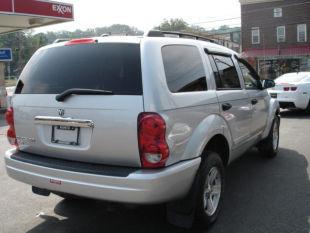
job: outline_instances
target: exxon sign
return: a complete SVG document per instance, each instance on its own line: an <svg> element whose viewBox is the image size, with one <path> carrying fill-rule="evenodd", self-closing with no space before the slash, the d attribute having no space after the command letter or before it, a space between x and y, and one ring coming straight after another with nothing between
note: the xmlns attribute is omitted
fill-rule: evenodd
<svg viewBox="0 0 310 233"><path fill-rule="evenodd" d="M63 15L67 13L70 13L71 15L72 11L72 7L70 6L62 5L58 4L54 4L53 3L52 8L53 11Z"/></svg>

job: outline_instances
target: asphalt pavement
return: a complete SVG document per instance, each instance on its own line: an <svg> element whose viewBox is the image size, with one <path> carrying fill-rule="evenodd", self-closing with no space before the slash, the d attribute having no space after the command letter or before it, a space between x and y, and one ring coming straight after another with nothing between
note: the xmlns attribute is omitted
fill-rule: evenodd
<svg viewBox="0 0 310 233"><path fill-rule="evenodd" d="M147 233L208 232L213 233L217 232L240 233L310 233L310 147L310 115L302 112L294 112L286 111L282 113L280 148L279 156L274 159L265 159L260 156L256 149L251 150L235 162L231 164L227 171L227 183L222 212L219 219L208 231L199 229L185 230L174 227L166 223L164 206L146 206L137 208L130 206L124 206L92 200L82 200L68 201L54 195L43 197L32 194L30 186L20 183L9 178L6 174L3 159L0 159L0 233L17 233L21 232L36 233L60 233L64 232L85 233L97 232L106 233L140 232ZM2 158L5 150L10 148L4 135L6 127L2 116L0 113L0 154Z"/></svg>

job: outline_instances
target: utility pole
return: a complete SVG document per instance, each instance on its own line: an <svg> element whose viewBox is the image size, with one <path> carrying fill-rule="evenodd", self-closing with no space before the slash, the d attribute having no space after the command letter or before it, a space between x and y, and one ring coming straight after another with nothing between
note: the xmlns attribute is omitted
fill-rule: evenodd
<svg viewBox="0 0 310 233"><path fill-rule="evenodd" d="M6 100L5 95L6 91L5 86L5 64L4 62L0 62L0 109L2 108L6 108Z"/></svg>
<svg viewBox="0 0 310 233"><path fill-rule="evenodd" d="M12 61L12 50L9 48L0 48L0 109L2 108L6 108L7 106L6 94L5 79L5 62L9 62Z"/></svg>

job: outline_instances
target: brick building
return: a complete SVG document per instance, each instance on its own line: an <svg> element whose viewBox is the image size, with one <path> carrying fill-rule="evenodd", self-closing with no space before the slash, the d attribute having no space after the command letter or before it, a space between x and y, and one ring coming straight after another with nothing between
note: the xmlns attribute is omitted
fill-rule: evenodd
<svg viewBox="0 0 310 233"><path fill-rule="evenodd" d="M236 27L234 28L229 28L226 30L220 31L222 30L215 30L207 32L206 35L208 38L212 39L219 44L229 48L237 52L237 53L241 53L241 31L240 27Z"/></svg>
<svg viewBox="0 0 310 233"><path fill-rule="evenodd" d="M285 73L297 71L310 71L310 0L240 0L241 6L242 44L243 56L247 58L257 69L260 74L263 78L275 78Z"/></svg>

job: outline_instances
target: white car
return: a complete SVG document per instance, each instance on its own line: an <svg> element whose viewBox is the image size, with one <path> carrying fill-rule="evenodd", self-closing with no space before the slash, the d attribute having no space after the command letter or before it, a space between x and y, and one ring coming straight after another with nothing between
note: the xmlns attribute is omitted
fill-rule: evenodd
<svg viewBox="0 0 310 233"><path fill-rule="evenodd" d="M283 75L279 77L275 80L275 87L268 90L272 98L276 98L279 102L281 108L288 109L295 109L293 108L299 109L306 110L310 111L310 72L301 72L297 73L288 73Z"/></svg>
<svg viewBox="0 0 310 233"><path fill-rule="evenodd" d="M13 96L15 90L15 86L10 86L12 87L8 87L6 88L7 94L7 96Z"/></svg>

